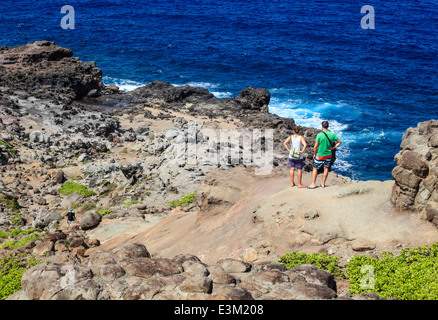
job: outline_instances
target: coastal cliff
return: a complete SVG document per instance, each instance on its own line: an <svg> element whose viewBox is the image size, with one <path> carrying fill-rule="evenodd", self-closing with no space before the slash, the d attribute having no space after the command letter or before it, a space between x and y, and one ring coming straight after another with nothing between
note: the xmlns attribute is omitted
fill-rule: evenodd
<svg viewBox="0 0 438 320"><path fill-rule="evenodd" d="M401 144L401 150L395 157L395 161L397 165L392 171L392 175L395 181L394 190L392 201L396 207L402 210L409 210L417 212L420 218L430 221L435 225L438 225L438 191L437 186L438 178L438 120L430 120L418 124L416 128L409 128L403 136Z"/></svg>
<svg viewBox="0 0 438 320"><path fill-rule="evenodd" d="M48 262L29 269L22 278L21 287L10 299L259 299L325 299L350 298L346 285L336 284L332 274L307 265L287 270L283 264L276 263L281 255L293 250L341 256L344 264L353 256L360 253L381 257L382 252L438 242L438 230L435 226L437 185L436 120L419 124L417 129L409 129L403 138L401 151L395 158L394 181L352 181L335 173L329 175L328 188L312 190L291 188L288 182L288 167L283 142L295 127L295 121L269 113L270 92L265 89L246 87L234 98L217 98L206 89L188 86L178 87L158 80L130 92L122 92L115 86L104 86L101 80L102 72L94 62L82 62L70 51L45 40L24 46L0 49L0 217L1 243L0 258L23 253ZM304 183L309 184L314 139L319 129L303 128L302 133L309 145L305 157ZM260 155L248 162L242 152L235 157L219 152L225 147ZM76 210L77 221L68 229L64 216L68 209ZM273 154L263 163L263 154L271 145ZM269 172L257 174L258 164L264 164ZM357 295L357 299L378 299L375 295L366 296ZM219 140L224 133L237 140ZM250 147L239 144L246 137ZM417 219L417 211L427 219ZM400 215L397 208L407 211Z"/></svg>

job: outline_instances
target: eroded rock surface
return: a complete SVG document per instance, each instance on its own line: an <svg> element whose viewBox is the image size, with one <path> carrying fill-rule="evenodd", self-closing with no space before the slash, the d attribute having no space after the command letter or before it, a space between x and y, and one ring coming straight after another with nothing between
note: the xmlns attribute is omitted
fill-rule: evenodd
<svg viewBox="0 0 438 320"><path fill-rule="evenodd" d="M438 124L438 120L430 120L418 124L416 128L409 128L403 136L401 144L401 150L395 157L395 161L397 165L392 171L392 175L395 181L394 189L392 200L396 207L402 210L412 210L418 213L420 217L438 225Z"/></svg>

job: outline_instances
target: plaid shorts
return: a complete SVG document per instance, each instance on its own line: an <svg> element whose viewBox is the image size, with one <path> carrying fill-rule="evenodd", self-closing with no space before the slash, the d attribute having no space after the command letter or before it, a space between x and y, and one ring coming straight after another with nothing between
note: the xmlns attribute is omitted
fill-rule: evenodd
<svg viewBox="0 0 438 320"><path fill-rule="evenodd" d="M324 160L319 160L318 158L320 157L316 156L314 160L313 168L315 169L319 169L323 166L329 168L330 168L331 164L331 157L329 157Z"/></svg>

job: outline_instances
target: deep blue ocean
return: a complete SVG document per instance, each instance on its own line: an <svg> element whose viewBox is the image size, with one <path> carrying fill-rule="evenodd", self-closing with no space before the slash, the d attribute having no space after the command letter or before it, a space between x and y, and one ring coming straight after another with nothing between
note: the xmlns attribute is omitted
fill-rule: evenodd
<svg viewBox="0 0 438 320"><path fill-rule="evenodd" d="M268 89L271 93L270 112L295 119L297 124L319 128L322 120L330 120L331 128L344 142L339 151L335 171L358 180L391 180L391 171L395 165L393 158L398 151L403 133L419 122L438 118L438 0L338 1L308 0L288 0L254 1L232 0L221 1L205 0L111 0L101 1L81 0L45 1L23 0L1 0L0 5L0 45L16 46L39 40L48 40L73 50L75 55L85 61L95 61L103 71L104 84L115 84L128 91L156 80L167 81L175 85L187 84L205 87L218 97L234 97L244 88L250 86ZM375 11L375 29L363 29L360 22L365 15L360 9L365 5L372 5ZM62 29L60 20L67 14L60 11L65 4L74 7L74 29Z"/></svg>

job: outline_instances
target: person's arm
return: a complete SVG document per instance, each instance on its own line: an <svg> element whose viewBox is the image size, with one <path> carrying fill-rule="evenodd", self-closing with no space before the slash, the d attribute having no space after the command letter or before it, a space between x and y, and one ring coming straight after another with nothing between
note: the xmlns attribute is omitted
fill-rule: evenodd
<svg viewBox="0 0 438 320"><path fill-rule="evenodd" d="M332 149L330 150L333 150L340 146L342 142L339 138L335 141L337 142L335 146L330 148Z"/></svg>
<svg viewBox="0 0 438 320"><path fill-rule="evenodd" d="M299 151L302 153L304 153L305 149L306 151L307 145L307 144L304 138L301 136L301 142L303 145L303 149Z"/></svg>
<svg viewBox="0 0 438 320"><path fill-rule="evenodd" d="M290 135L284 142L284 144L283 144L286 149L290 152L290 147L289 149L288 145L291 139Z"/></svg>
<svg viewBox="0 0 438 320"><path fill-rule="evenodd" d="M316 157L319 146L319 142L317 140L314 145L314 153L313 157L315 158Z"/></svg>

